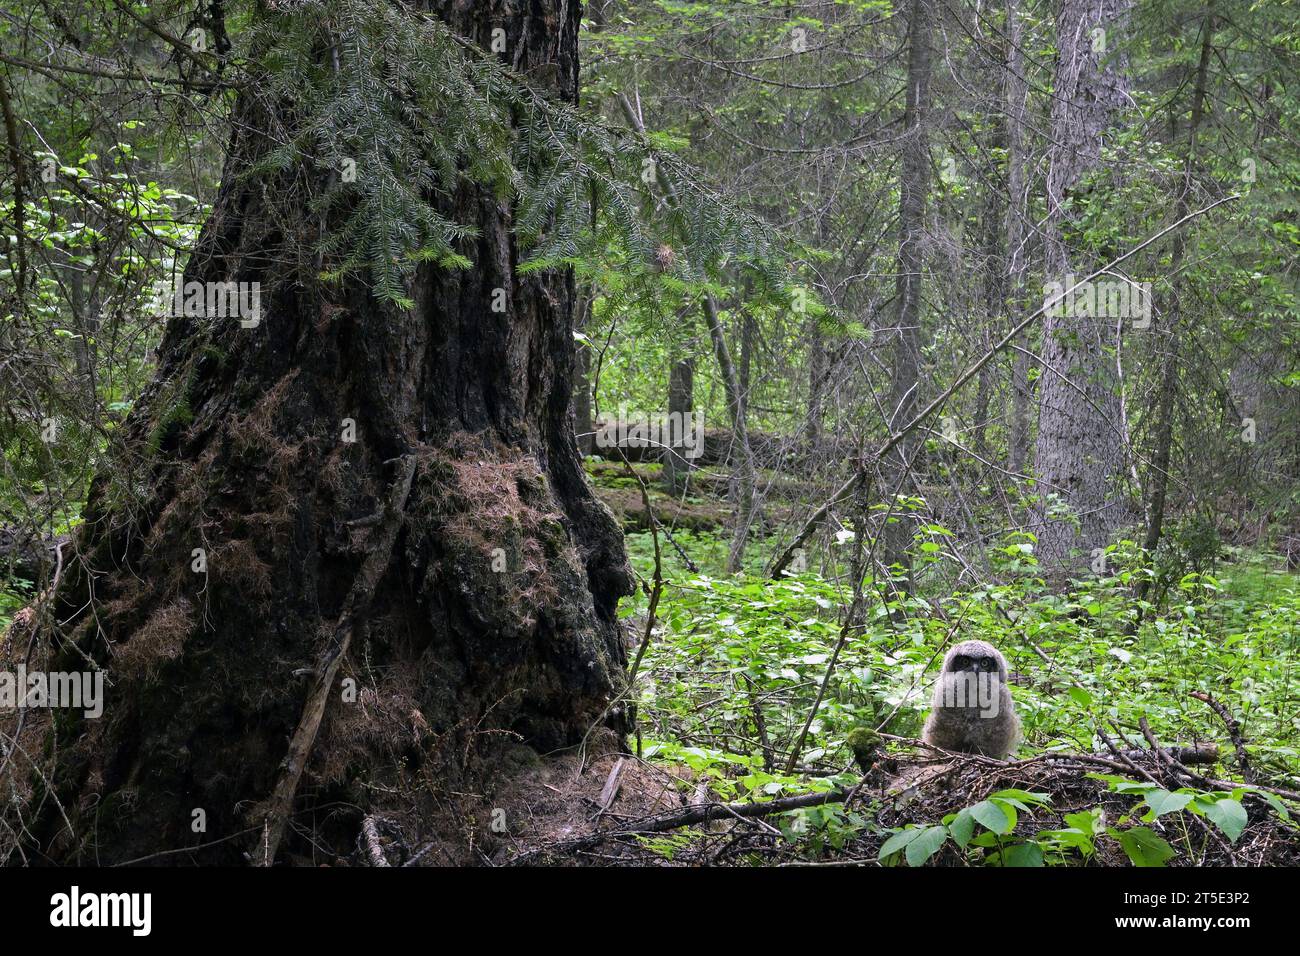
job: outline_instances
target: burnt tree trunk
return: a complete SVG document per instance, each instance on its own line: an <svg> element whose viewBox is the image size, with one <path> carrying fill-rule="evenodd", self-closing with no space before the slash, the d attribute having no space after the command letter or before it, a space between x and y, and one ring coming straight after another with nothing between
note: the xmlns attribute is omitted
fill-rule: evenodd
<svg viewBox="0 0 1300 956"><path fill-rule="evenodd" d="M325 286L310 247L322 225L318 214L284 199L330 174L304 165L281 173L244 175L269 149L293 108L248 93L237 103L222 188L185 273L186 281L259 281L261 324L187 317L172 320L160 349L158 374L129 421L126 456L95 481L75 555L51 604L50 668L101 667L111 683L102 719L61 719L46 728L51 788L33 783L30 856L112 864L185 847L209 847L165 858L182 863L256 860L290 741L309 707L309 690L347 646L296 800L297 813L332 802L356 816L415 776L436 787L464 771L477 743L521 739L538 751L570 745L601 723L621 731L625 656L615 619L615 603L632 588L620 533L581 472L571 413L574 281L569 273L517 275L511 204L466 183L438 201L444 214L479 231L459 248L474 266L460 271L422 263L408 282L413 309L380 304L360 281ZM487 49L494 27L505 27L510 67L566 100L577 99L580 4L537 0L526 7L495 1L432 5L454 31ZM504 290L506 311L493 311L494 290ZM195 833L196 809L207 826Z"/></svg>

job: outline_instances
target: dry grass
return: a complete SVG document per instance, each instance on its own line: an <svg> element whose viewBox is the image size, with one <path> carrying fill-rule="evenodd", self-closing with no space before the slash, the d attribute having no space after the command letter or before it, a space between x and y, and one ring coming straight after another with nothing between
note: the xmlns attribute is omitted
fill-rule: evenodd
<svg viewBox="0 0 1300 956"><path fill-rule="evenodd" d="M214 547L208 554L208 570L215 580L251 597L266 598L272 594L272 567L259 557L256 546L251 540L241 539L222 543Z"/></svg>
<svg viewBox="0 0 1300 956"><path fill-rule="evenodd" d="M119 645L114 660L114 669L127 677L152 680L163 665L180 657L187 639L195 627L193 606L186 598L180 598L156 609L141 627L132 634L129 640Z"/></svg>

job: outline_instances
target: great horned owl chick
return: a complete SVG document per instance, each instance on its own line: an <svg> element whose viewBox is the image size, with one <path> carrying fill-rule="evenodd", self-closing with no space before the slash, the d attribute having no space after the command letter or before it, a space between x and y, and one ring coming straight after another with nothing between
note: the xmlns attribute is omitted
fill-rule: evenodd
<svg viewBox="0 0 1300 956"><path fill-rule="evenodd" d="M931 711L921 736L925 742L947 751L977 754L1004 760L1016 746L1020 733L1020 722L1015 712L1008 685L1008 669L1003 655L986 641L965 641L951 648L945 657L939 678L935 685Z"/></svg>

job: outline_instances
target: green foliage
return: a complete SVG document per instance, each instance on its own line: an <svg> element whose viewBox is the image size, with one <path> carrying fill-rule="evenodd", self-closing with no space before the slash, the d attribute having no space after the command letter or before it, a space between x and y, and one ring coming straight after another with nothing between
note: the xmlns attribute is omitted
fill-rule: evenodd
<svg viewBox="0 0 1300 956"><path fill-rule="evenodd" d="M1150 572L1152 583L1151 602L1160 606L1172 587L1191 574L1203 575L1212 572L1223 551L1223 541L1213 519L1203 514L1193 514L1171 522L1152 557Z"/></svg>
<svg viewBox="0 0 1300 956"><path fill-rule="evenodd" d="M986 799L945 817L939 825L909 825L893 833L881 846L878 859L887 865L905 861L908 866L922 866L949 843L970 862L1007 866L1068 865L1095 857L1100 840L1110 838L1136 867L1161 867L1179 851L1148 824L1184 812L1206 819L1235 844L1249 820L1241 801L1247 787L1231 792L1202 792L1187 788L1172 793L1152 784L1137 783L1120 777L1093 774L1094 779L1106 780L1113 793L1141 795L1142 799L1131 811L1120 816L1115 825L1104 826L1105 814L1101 807L1064 814L1065 827L1038 831L1035 835L1015 834L1020 815L1051 807L1046 795L1016 790L997 791ZM1184 821L1178 821L1179 844L1190 851L1192 836ZM1171 833L1168 819L1160 826Z"/></svg>
<svg viewBox="0 0 1300 956"><path fill-rule="evenodd" d="M784 835L789 842L799 844L814 856L828 849L841 849L870 825L867 816L857 811L846 811L840 804L828 803L822 805L794 811L783 815L778 822Z"/></svg>
<svg viewBox="0 0 1300 956"><path fill-rule="evenodd" d="M1136 818L1148 824L1172 814L1186 813L1206 819L1221 831L1230 843L1236 843L1249 821L1249 813L1241 800L1249 793L1259 794L1287 822L1290 818L1290 812L1275 795L1246 786L1229 791L1201 791L1191 788L1182 788L1171 792L1151 783L1135 782L1112 775L1092 774L1094 778L1106 781L1111 790L1118 793L1137 795L1142 798L1137 805L1120 819L1121 823Z"/></svg>
<svg viewBox="0 0 1300 956"><path fill-rule="evenodd" d="M1107 833L1116 839L1135 866L1142 867L1160 867L1177 853L1163 838L1147 827L1135 827L1125 830L1119 830L1113 827L1107 829Z"/></svg>
<svg viewBox="0 0 1300 956"><path fill-rule="evenodd" d="M836 617L841 597L836 588L814 575L796 575L778 582L699 575L674 581L660 610L660 626L646 661L648 677L641 712L659 737L720 739L751 761L765 756L754 721L760 718L770 741L789 738L811 704L840 630ZM921 719L914 691L927 654L920 640L897 640L882 619L842 652L833 680L813 722L814 745L802 756L810 762L840 759L847 737L855 728L880 726L889 732L916 733ZM714 698L718 705L700 710L696 702ZM633 604L621 613L637 613Z"/></svg>
<svg viewBox="0 0 1300 956"><path fill-rule="evenodd" d="M1013 695L1026 732L1022 753L1100 749L1094 728L1109 722L1133 728L1145 716L1161 741L1221 739L1223 731L1216 715L1187 695L1195 689L1233 700L1250 729L1250 760L1286 785L1300 778L1300 756L1294 747L1295 644L1300 637L1300 586L1291 575L1268 569L1255 557L1232 552L1214 575L1191 572L1172 585L1166 608L1134 604L1133 587L1148 572L1131 543L1114 546L1106 574L1077 581L1058 595L1036 576L1033 536L1013 531L995 551L1007 558L1002 582L881 602L843 649L798 762L810 771L793 777L780 774L785 756L811 706L840 632L847 595L835 581L807 572L775 581L748 575L691 574L667 548L666 587L638 690L639 714L658 756L686 762L720 794L734 799L797 792L849 778L874 763L883 749L879 731L916 735L928 704L929 685L956 621L962 635L990 640L1007 654L1014 674ZM1189 853L1198 837L1187 818L1200 817L1231 845L1251 819L1242 797L1256 793L1286 822L1290 813L1280 799L1245 785L1229 791L1165 790L1153 785L1101 776L1114 796L1137 798L1120 815L1095 807L1066 813L1052 826L1027 833L1020 822L1048 806L1043 795L1003 790L934 824L904 829L887 838L880 859L919 866L948 845L971 861L994 865L1071 865L1092 860L1104 849L1146 866L1165 862L1165 846ZM705 535L680 535L696 560L722 561ZM629 537L635 567L646 575L652 561L644 537ZM938 526L917 540L947 540ZM644 613L639 601L623 608L627 616ZM860 833L872 826L870 815L855 825ZM1232 777L1231 762L1213 776Z"/></svg>
<svg viewBox="0 0 1300 956"><path fill-rule="evenodd" d="M866 726L859 726L850 731L845 740L845 745L853 755L860 770L864 772L868 771L879 757L883 743L882 739L876 731Z"/></svg>
<svg viewBox="0 0 1300 956"><path fill-rule="evenodd" d="M908 866L923 866L950 841L956 849L975 859L1002 866L1044 866L1043 850L1033 841L1008 841L1021 814L1049 804L1048 796L1016 789L996 791L986 799L945 817L941 825L919 826L910 825L895 833L882 844L879 853L880 862L888 864L898 862L900 851Z"/></svg>
<svg viewBox="0 0 1300 956"><path fill-rule="evenodd" d="M9 579L4 587L0 589L0 634L4 633L9 626L15 614L29 603L32 597L33 588L31 582L15 577Z"/></svg>
<svg viewBox="0 0 1300 956"><path fill-rule="evenodd" d="M406 6L349 0L307 0L285 8L268 9L248 34L248 73L265 83L269 101L292 104L293 123L284 145L267 153L251 173L271 173L302 163L336 173L315 203L334 223L320 243L329 280L368 273L377 298L410 307L405 279L417 263L433 261L447 268L471 268L461 241L473 235L472 227L455 219L452 200L465 185L482 189L514 204L514 229L528 251L520 273L593 261L613 249L633 262L650 263L657 242L672 242L701 279L728 259L745 260L780 283L768 229L727 203L669 150L670 141L607 125L540 89L436 18ZM673 184L679 202L658 220L652 236L643 209L650 185L661 177ZM592 209L602 211L598 227L592 228Z"/></svg>
<svg viewBox="0 0 1300 956"><path fill-rule="evenodd" d="M76 516L92 472L113 433L153 371L148 351L157 343L162 320L155 302L155 282L169 275L175 264L169 247L187 245L198 231L192 217L205 215L206 208L192 195L156 181L135 162L135 142L147 141L139 123L124 121L111 131L118 139L100 152L74 140L75 160L62 162L54 151L38 150L33 158L53 179L24 202L23 229L26 241L43 255L30 257L25 301L4 298L4 308L22 310L0 315L0 338L33 350L40 343L40 358L13 369L1 392L14 413L0 423L0 449L6 465L5 482L0 487L0 515L30 515L33 500L57 500L57 512L45 515L41 533L52 533L54 524ZM10 221L16 210L11 192L0 193L0 221ZM91 275L94 300L90 302L69 275ZM0 281L11 286L16 278L12 259L5 259Z"/></svg>

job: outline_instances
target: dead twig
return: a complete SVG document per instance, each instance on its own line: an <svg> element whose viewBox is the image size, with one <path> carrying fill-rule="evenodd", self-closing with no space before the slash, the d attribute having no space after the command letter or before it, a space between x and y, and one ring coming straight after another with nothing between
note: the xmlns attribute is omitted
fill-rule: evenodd
<svg viewBox="0 0 1300 956"><path fill-rule="evenodd" d="M606 780L599 799L600 815L608 811L617 795L620 785L620 780L625 764L625 758L620 757L615 763Z"/></svg>
<svg viewBox="0 0 1300 956"><path fill-rule="evenodd" d="M1244 738L1240 723L1225 706L1206 691L1192 691L1189 696L1206 704L1217 714L1224 724L1234 748L1237 763L1243 778L1247 783L1254 783L1255 779L1254 769L1249 762L1245 748Z"/></svg>

